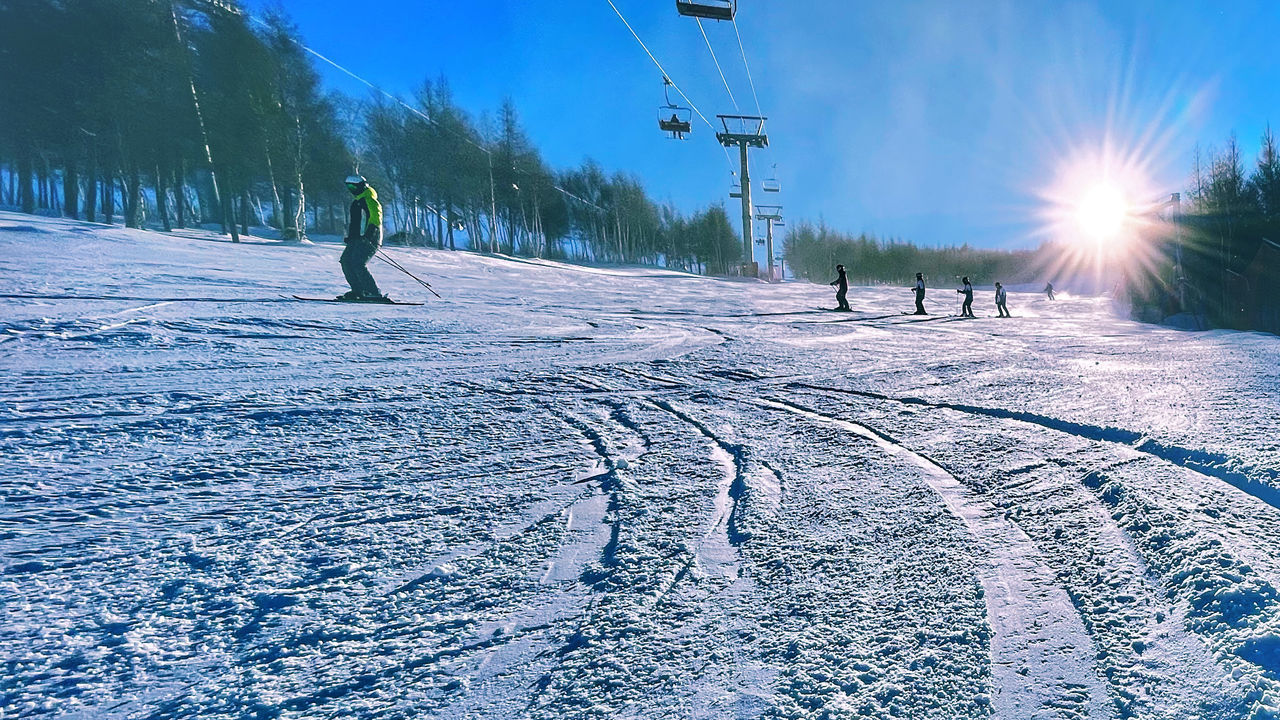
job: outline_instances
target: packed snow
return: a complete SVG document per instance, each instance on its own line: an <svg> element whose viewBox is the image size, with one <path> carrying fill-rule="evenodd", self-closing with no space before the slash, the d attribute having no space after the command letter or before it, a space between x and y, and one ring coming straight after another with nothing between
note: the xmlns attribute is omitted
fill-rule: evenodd
<svg viewBox="0 0 1280 720"><path fill-rule="evenodd" d="M335 243L296 245L252 238L238 246L204 229L162 234L0 212L0 445L5 468L0 480L0 718L1280 718L1280 338L1256 333L1179 331L1122 320L1106 298L1010 293L1011 319L996 319L990 291L979 290L978 319L960 319L953 287L930 288L928 317L913 317L907 288L852 288L853 313L834 313L828 287L710 279L657 269L580 267L548 261L393 247L388 252L440 290L441 301L386 264L370 264L385 292L423 307L299 302L290 295L332 296L344 291Z"/></svg>

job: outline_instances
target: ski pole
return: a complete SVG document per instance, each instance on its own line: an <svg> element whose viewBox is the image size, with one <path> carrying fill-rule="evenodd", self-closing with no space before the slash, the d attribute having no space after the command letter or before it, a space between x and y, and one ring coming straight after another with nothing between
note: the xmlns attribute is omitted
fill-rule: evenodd
<svg viewBox="0 0 1280 720"><path fill-rule="evenodd" d="M414 280L427 289L440 300L442 297L432 288L430 284L413 274L383 252L379 249L378 257L385 262L395 268L407 275Z"/></svg>
<svg viewBox="0 0 1280 720"><path fill-rule="evenodd" d="M396 261L383 253L380 257L386 262L407 275L416 281L431 292L438 298L443 299L434 289L430 284L413 274Z"/></svg>
<svg viewBox="0 0 1280 720"><path fill-rule="evenodd" d="M406 268L393 258L387 255L383 255L382 259L396 269L408 275L417 282L425 287L430 287L429 283L426 282L410 273Z"/></svg>

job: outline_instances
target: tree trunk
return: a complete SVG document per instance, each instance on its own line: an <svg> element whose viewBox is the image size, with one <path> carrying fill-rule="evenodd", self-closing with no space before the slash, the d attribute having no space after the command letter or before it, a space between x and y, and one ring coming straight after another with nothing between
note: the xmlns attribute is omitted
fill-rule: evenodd
<svg viewBox="0 0 1280 720"><path fill-rule="evenodd" d="M73 160L68 160L64 172L64 211L67 217L74 219L79 219L78 206L79 182L76 165Z"/></svg>
<svg viewBox="0 0 1280 720"><path fill-rule="evenodd" d="M445 240L444 233L444 222L438 204L435 209L436 229L436 241L437 249L443 249Z"/></svg>
<svg viewBox="0 0 1280 720"><path fill-rule="evenodd" d="M36 169L36 202L39 209L48 209L48 204L47 188L46 179L46 175L43 170Z"/></svg>
<svg viewBox="0 0 1280 720"><path fill-rule="evenodd" d="M271 224L267 218L262 205L262 200L256 194L250 196L252 203L253 217L259 226L271 227Z"/></svg>
<svg viewBox="0 0 1280 720"><path fill-rule="evenodd" d="M214 178L214 187L219 206L218 215L222 234L230 233L233 243L240 243L238 229L233 221L232 212L232 197L226 191L225 180L218 180L215 173Z"/></svg>
<svg viewBox="0 0 1280 720"><path fill-rule="evenodd" d="M241 234L247 236L251 233L249 232L250 218L250 202L247 189L241 191L239 202L239 210L241 229Z"/></svg>
<svg viewBox="0 0 1280 720"><path fill-rule="evenodd" d="M90 160L84 196L85 213L86 219L90 222L95 222L96 218L98 191L98 170L96 158Z"/></svg>
<svg viewBox="0 0 1280 720"><path fill-rule="evenodd" d="M102 202L102 210L105 224L113 224L115 210L114 203L114 179L112 170L108 169L101 184Z"/></svg>
<svg viewBox="0 0 1280 720"><path fill-rule="evenodd" d="M34 215L36 202L32 189L33 169L29 150L22 150L18 162L18 197L22 212Z"/></svg>
<svg viewBox="0 0 1280 720"><path fill-rule="evenodd" d="M455 222L453 208L451 199L446 199L446 220L449 250L456 250L454 234L454 228Z"/></svg>
<svg viewBox="0 0 1280 720"><path fill-rule="evenodd" d="M185 160L179 160L179 168L174 178L177 227L181 229L185 227L186 214L185 211L186 206L185 169Z"/></svg>
<svg viewBox="0 0 1280 720"><path fill-rule="evenodd" d="M125 209L125 226L131 228L141 228L141 182L140 173L136 163L131 163L128 176L127 185L124 189L125 195L124 199Z"/></svg>
<svg viewBox="0 0 1280 720"><path fill-rule="evenodd" d="M284 228L284 221L280 196L274 173L274 169L271 159L269 142L264 139L264 148L269 180L271 185L273 201L272 218L272 225L283 232Z"/></svg>
<svg viewBox="0 0 1280 720"><path fill-rule="evenodd" d="M296 178L296 184L297 202L293 219L293 240L299 242L306 240L306 201L304 181L300 174Z"/></svg>
<svg viewBox="0 0 1280 720"><path fill-rule="evenodd" d="M165 232L172 232L172 227L170 221L169 214L168 191L166 185L166 173L159 165L155 169L155 184L157 211L161 221L162 227Z"/></svg>

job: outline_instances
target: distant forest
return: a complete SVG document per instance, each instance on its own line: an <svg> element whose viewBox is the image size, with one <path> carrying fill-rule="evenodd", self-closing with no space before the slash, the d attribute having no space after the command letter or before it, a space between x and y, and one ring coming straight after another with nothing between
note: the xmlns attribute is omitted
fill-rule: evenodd
<svg viewBox="0 0 1280 720"><path fill-rule="evenodd" d="M956 286L965 275L976 284L1043 282L1042 270L1050 265L1045 256L1056 254L1056 249L1048 243L1037 250L1012 251L974 248L967 245L947 247L920 247L908 242L877 239L864 234L856 236L806 222L800 222L788 232L784 256L791 271L797 276L821 282L834 279L836 263L844 264L851 284L912 284L916 272L923 272L931 284Z"/></svg>
<svg viewBox="0 0 1280 720"><path fill-rule="evenodd" d="M1259 155L1248 170L1234 134L1221 150L1198 151L1191 171L1190 186L1184 201L1167 221L1155 224L1143 239L1144 255L1125 276L1122 295L1132 304L1136 318L1153 321L1179 315L1198 328L1222 327L1280 332L1280 155L1275 137L1269 127L1262 134Z"/></svg>
<svg viewBox="0 0 1280 720"><path fill-rule="evenodd" d="M382 97L359 101L322 90L316 62L287 18L273 13L255 19L227 0L0 0L0 202L21 210L165 229L200 224L217 225L235 241L252 226L276 227L286 239L302 239L308 231L340 235L349 199L341 180L354 170L364 174L381 193L391 242L590 261L660 264L697 272L724 273L738 264L739 239L723 206L714 205L689 217L654 202L634 176L607 172L591 160L569 170L550 169L523 130L512 102L476 118L455 104L445 79L426 81L406 106Z"/></svg>

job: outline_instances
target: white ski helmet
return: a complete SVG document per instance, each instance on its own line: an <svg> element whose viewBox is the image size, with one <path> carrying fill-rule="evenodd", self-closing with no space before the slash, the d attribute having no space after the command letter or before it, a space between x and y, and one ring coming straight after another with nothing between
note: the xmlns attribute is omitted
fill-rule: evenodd
<svg viewBox="0 0 1280 720"><path fill-rule="evenodd" d="M364 177L357 174L351 174L345 179L345 183L351 185L357 185L366 183L366 179Z"/></svg>

